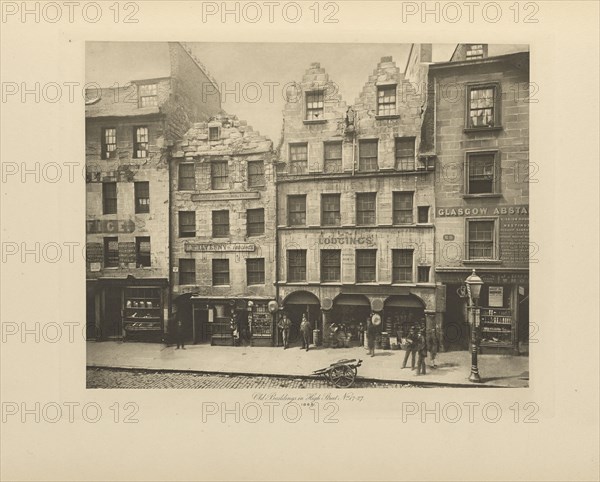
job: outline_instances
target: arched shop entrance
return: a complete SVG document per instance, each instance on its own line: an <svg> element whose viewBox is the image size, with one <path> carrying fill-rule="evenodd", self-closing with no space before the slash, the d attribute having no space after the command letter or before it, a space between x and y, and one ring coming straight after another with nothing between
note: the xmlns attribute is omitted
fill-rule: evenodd
<svg viewBox="0 0 600 482"><path fill-rule="evenodd" d="M305 314L313 329L322 329L321 324L321 315L320 302L316 295L306 291L296 291L287 296L283 301L283 312L290 318L292 325L290 332L290 343L293 345L299 345L301 342L299 334L299 329L303 314ZM282 343L281 332L277 329L277 345L281 347Z"/></svg>
<svg viewBox="0 0 600 482"><path fill-rule="evenodd" d="M364 330L366 329L367 319L372 312L371 305L368 298L364 295L346 294L340 294L334 300L333 307L331 313L331 322L337 325L344 325L340 328L348 335L350 335L349 342L349 346L359 346L359 323L363 323Z"/></svg>
<svg viewBox="0 0 600 482"><path fill-rule="evenodd" d="M419 324L425 317L425 305L419 297L410 294L408 295L396 295L388 297L384 303L383 322L383 330L392 336L401 337L405 337L408 333L411 327Z"/></svg>

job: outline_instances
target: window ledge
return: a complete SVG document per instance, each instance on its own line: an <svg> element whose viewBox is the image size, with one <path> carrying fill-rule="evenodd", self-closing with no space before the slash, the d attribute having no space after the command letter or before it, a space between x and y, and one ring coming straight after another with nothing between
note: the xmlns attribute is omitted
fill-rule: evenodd
<svg viewBox="0 0 600 482"><path fill-rule="evenodd" d="M462 197L465 199L489 198L501 198L503 194L497 193L480 193L476 194L464 194Z"/></svg>
<svg viewBox="0 0 600 482"><path fill-rule="evenodd" d="M286 281L282 283L287 285L304 286L309 286L309 284L308 282L292 281Z"/></svg>
<svg viewBox="0 0 600 482"><path fill-rule="evenodd" d="M488 264L491 265L499 265L503 264L503 260L491 259L475 259L471 260L470 259L466 260L462 260L462 263L465 265Z"/></svg>
<svg viewBox="0 0 600 482"><path fill-rule="evenodd" d="M319 124L323 124L327 123L327 120L325 119L311 120L304 119L306 120L303 120L303 124L308 125Z"/></svg>
<svg viewBox="0 0 600 482"><path fill-rule="evenodd" d="M382 284L375 281L376 282L358 282L354 283L357 285L366 286L379 286Z"/></svg>
<svg viewBox="0 0 600 482"><path fill-rule="evenodd" d="M479 132L495 131L499 131L503 130L503 126L496 126L492 127L474 127L464 128L463 131L464 133Z"/></svg>
<svg viewBox="0 0 600 482"><path fill-rule="evenodd" d="M375 118L377 120L398 119L400 118L400 114L394 114L392 115L376 115Z"/></svg>
<svg viewBox="0 0 600 482"><path fill-rule="evenodd" d="M342 286L342 282L338 281L339 282L323 282L323 281L319 283L321 284L319 285L324 286Z"/></svg>
<svg viewBox="0 0 600 482"><path fill-rule="evenodd" d="M413 282L393 282L392 281L391 286L406 287L418 287L416 286L418 285Z"/></svg>

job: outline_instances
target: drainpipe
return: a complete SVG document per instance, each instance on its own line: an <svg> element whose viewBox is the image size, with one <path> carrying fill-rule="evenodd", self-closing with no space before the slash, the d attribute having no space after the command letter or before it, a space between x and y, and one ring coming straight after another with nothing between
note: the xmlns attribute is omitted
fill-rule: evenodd
<svg viewBox="0 0 600 482"><path fill-rule="evenodd" d="M279 215L278 211L279 201L279 189L277 177L277 162L279 158L280 149L276 158L276 162L272 163L273 175L273 181L275 185L275 201L274 205L275 209L275 242L274 251L275 273L275 286L276 290L275 299L279 304L279 229ZM278 341L278 336L276 322L277 312L272 314L272 328L274 336L273 340L273 345L276 346Z"/></svg>

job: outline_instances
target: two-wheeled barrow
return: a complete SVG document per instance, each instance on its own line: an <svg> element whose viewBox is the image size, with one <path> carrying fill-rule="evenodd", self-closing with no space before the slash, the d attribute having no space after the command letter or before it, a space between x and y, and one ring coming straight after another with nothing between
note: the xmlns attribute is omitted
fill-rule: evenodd
<svg viewBox="0 0 600 482"><path fill-rule="evenodd" d="M354 384L357 374L357 369L362 365L362 360L358 359L342 359L325 368L313 371L313 375L321 376L337 388L349 388Z"/></svg>

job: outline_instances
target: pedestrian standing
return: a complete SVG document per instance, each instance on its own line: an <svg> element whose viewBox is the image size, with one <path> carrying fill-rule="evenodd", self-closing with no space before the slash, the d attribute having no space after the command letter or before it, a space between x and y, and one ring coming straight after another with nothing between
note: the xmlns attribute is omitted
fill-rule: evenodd
<svg viewBox="0 0 600 482"><path fill-rule="evenodd" d="M176 337L177 345L176 349L185 349L184 344L184 325L182 320L178 319L176 323Z"/></svg>
<svg viewBox="0 0 600 482"><path fill-rule="evenodd" d="M359 342L360 346L364 346L364 345L365 326L363 322L360 322L358 325L358 332Z"/></svg>
<svg viewBox="0 0 600 482"><path fill-rule="evenodd" d="M423 327L419 329L416 341L416 345L418 356L417 366L417 370L416 375L426 374L426 364L425 360L427 356L427 346L425 334L425 328Z"/></svg>
<svg viewBox="0 0 600 482"><path fill-rule="evenodd" d="M367 339L369 355L372 357L375 356L375 341L377 332L377 328L372 322L371 318L367 318Z"/></svg>
<svg viewBox="0 0 600 482"><path fill-rule="evenodd" d="M431 368L433 369L437 368L436 361L436 357L439 350L439 338L437 334L437 330L434 326L428 330L427 337L427 346L431 356Z"/></svg>
<svg viewBox="0 0 600 482"><path fill-rule="evenodd" d="M305 348L307 352L309 349L311 326L310 322L307 319L305 314L303 314L302 319L300 326L300 330L302 335L302 339L303 343L302 348Z"/></svg>
<svg viewBox="0 0 600 482"><path fill-rule="evenodd" d="M405 354L402 366L402 369L406 368L406 366L409 356L411 357L411 369L415 370L415 360L417 351L416 346L416 341L417 335L415 327L411 327L407 336L405 339L404 348L405 346Z"/></svg>
<svg viewBox="0 0 600 482"><path fill-rule="evenodd" d="M278 324L278 326L281 331L284 350L288 348L289 333L291 326L291 321L286 314L283 314Z"/></svg>

